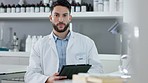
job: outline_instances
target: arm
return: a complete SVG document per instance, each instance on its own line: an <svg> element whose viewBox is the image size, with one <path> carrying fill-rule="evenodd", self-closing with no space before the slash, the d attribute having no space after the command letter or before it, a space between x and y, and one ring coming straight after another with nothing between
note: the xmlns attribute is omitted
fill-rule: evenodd
<svg viewBox="0 0 148 83"><path fill-rule="evenodd" d="M88 58L89 65L90 63L92 66L88 72L91 73L103 73L103 68L99 58L98 52L94 42L93 40L90 45L91 45L90 48L88 55L89 55Z"/></svg>
<svg viewBox="0 0 148 83"><path fill-rule="evenodd" d="M39 48L39 44L38 41L36 45L35 43L35 45L31 52L30 56L29 65L27 69L27 71L25 75L25 83L45 83L45 82L48 78L48 76L43 75L42 67L41 66L41 61L39 53L40 55L39 51L40 52Z"/></svg>

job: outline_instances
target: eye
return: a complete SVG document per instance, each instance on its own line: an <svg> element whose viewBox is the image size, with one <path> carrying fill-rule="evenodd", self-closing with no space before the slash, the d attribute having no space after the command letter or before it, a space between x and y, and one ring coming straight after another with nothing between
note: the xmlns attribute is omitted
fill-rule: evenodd
<svg viewBox="0 0 148 83"><path fill-rule="evenodd" d="M56 14L53 16L57 17L60 15Z"/></svg>
<svg viewBox="0 0 148 83"><path fill-rule="evenodd" d="M67 15L68 14L64 14L63 17L66 17Z"/></svg>

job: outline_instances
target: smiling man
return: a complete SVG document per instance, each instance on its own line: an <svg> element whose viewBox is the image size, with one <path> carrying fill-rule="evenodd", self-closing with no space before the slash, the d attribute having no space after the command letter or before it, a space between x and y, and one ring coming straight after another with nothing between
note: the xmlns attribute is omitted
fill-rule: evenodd
<svg viewBox="0 0 148 83"><path fill-rule="evenodd" d="M53 30L50 35L48 35L44 37L37 42L33 48L32 52L31 50L30 58L29 67L28 65L27 71L25 75L25 83L52 83L56 80L66 79L66 76L59 76L58 72L60 71L63 65L85 64L89 64L93 66L89 69L88 73L98 73L98 74L103 72L102 66L100 63L98 54L94 41L88 37L83 35L79 33L74 32L69 30L69 23L71 22L72 18L71 13L70 15L71 7L70 3L66 0L58 0L52 4L51 10L51 14L49 17L50 20L53 26Z"/></svg>

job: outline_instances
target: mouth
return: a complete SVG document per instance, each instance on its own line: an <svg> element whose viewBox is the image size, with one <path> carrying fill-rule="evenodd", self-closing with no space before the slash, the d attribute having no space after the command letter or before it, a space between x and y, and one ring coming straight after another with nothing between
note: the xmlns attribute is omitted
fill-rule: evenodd
<svg viewBox="0 0 148 83"><path fill-rule="evenodd" d="M56 25L60 27L59 28L65 27L65 24L64 23L60 23Z"/></svg>

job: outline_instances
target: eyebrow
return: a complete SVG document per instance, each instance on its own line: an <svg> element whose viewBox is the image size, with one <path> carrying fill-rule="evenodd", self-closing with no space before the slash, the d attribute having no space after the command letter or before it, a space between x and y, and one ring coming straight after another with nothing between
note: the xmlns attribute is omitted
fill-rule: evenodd
<svg viewBox="0 0 148 83"><path fill-rule="evenodd" d="M65 13L62 15L67 15L69 13ZM54 14L60 14L56 12L55 12Z"/></svg>

